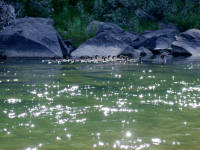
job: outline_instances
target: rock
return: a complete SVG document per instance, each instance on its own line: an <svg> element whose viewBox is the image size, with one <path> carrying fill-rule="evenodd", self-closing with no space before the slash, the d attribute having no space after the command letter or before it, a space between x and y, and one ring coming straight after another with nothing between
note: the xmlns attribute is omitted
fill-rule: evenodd
<svg viewBox="0 0 200 150"><path fill-rule="evenodd" d="M176 37L176 41L175 41L172 43L173 53L174 56L192 56L190 55L196 56L200 56L200 30L196 29L190 29Z"/></svg>
<svg viewBox="0 0 200 150"><path fill-rule="evenodd" d="M143 47L144 47L150 50L155 54L160 54L160 51L165 50L169 50L169 52L172 48L171 47L173 41L175 41L175 37L179 32L178 30L174 29L160 29L162 30L150 31L145 31L142 35L141 33L141 37L144 37L142 41L141 39L141 42L133 46L136 48Z"/></svg>
<svg viewBox="0 0 200 150"><path fill-rule="evenodd" d="M190 49L190 47L186 47L188 46L184 44L186 43L182 43L182 44L179 42L174 42L172 46L172 55L176 57L181 56L193 56L191 55L193 54L188 51L185 49ZM184 47L186 48L183 48Z"/></svg>
<svg viewBox="0 0 200 150"><path fill-rule="evenodd" d="M106 32L107 31L115 33L120 33L125 31L122 29L122 28L115 24L111 23L106 23L98 21L92 21L87 27L87 33L91 35L91 34L96 35L102 32Z"/></svg>
<svg viewBox="0 0 200 150"><path fill-rule="evenodd" d="M72 40L63 40L63 41L67 47L69 51L70 55L71 53L71 52L75 50L75 49L72 44Z"/></svg>
<svg viewBox="0 0 200 150"><path fill-rule="evenodd" d="M150 58L154 55L158 55L159 56L164 51L174 55L179 55L179 50L173 51L171 46L172 44L175 40L175 36L179 34L179 31L177 27L171 24L167 25L163 24L160 24L160 30L152 31L146 31L139 35L137 33L131 32L125 32L123 29L116 25L111 23L107 23L95 21L93 21L88 27L87 29L88 33L95 31L96 36L90 39L84 43L78 48L76 50L72 52L71 56L73 57L90 56L90 57L98 55L101 56L114 56L125 55L131 57L138 57L142 56L143 57Z"/></svg>
<svg viewBox="0 0 200 150"><path fill-rule="evenodd" d="M17 19L14 21L0 32L0 51L4 53L7 57L63 57L63 55L69 55L69 50L67 46L66 46L57 32L54 28L53 25L53 19L35 18L27 17L29 18L25 18Z"/></svg>
<svg viewBox="0 0 200 150"><path fill-rule="evenodd" d="M62 39L60 35L57 33L58 43L59 41L61 52L62 50L62 57L65 58L69 57L71 52L71 47L65 44L65 43ZM59 55L58 57L60 57Z"/></svg>
<svg viewBox="0 0 200 150"><path fill-rule="evenodd" d="M122 33L117 33L114 35L116 39L124 42L129 45L129 46L134 47L134 44L140 43L143 39L144 38L136 34L134 34L127 32L120 32Z"/></svg>
<svg viewBox="0 0 200 150"><path fill-rule="evenodd" d="M182 33L180 36L182 36L182 37L187 39L187 40L191 41L195 40L196 41L200 41L200 30L198 29L189 29L191 30L187 30L187 31Z"/></svg>
<svg viewBox="0 0 200 150"><path fill-rule="evenodd" d="M93 57L97 55L100 56L117 56L121 54L129 45L122 41L118 38L119 35L109 32L103 32L101 33L100 33L96 36L95 37L88 40L77 48L76 50L71 53L71 56L74 57L88 56Z"/></svg>
<svg viewBox="0 0 200 150"><path fill-rule="evenodd" d="M134 43L132 44L136 44L134 46L135 48L144 47L148 49L152 50L156 47L156 43L157 37L151 37L153 38L146 39L146 38L140 41L140 42Z"/></svg>
<svg viewBox="0 0 200 150"><path fill-rule="evenodd" d="M157 38L155 42L155 48L152 50L156 51L159 50L163 50L167 49L170 50L171 49L171 45L174 40L175 42L175 37L173 36L161 36Z"/></svg>
<svg viewBox="0 0 200 150"><path fill-rule="evenodd" d="M66 39L68 40L63 40L64 43L68 46L72 46L72 40L70 40Z"/></svg>
<svg viewBox="0 0 200 150"><path fill-rule="evenodd" d="M143 59L144 63L145 62L156 64L168 64L172 62L173 58L173 56L169 53L166 51L160 51L162 52L158 55L152 55L152 57L146 58Z"/></svg>
<svg viewBox="0 0 200 150"><path fill-rule="evenodd" d="M137 49L138 48L139 48L141 44L147 40L145 37L137 35L138 34L133 34L138 36L137 37L135 40L130 43L130 47L131 46Z"/></svg>
<svg viewBox="0 0 200 150"><path fill-rule="evenodd" d="M0 0L0 28L1 28L8 25L8 24L16 18L15 10L13 6L12 5L8 5L2 1Z"/></svg>
<svg viewBox="0 0 200 150"><path fill-rule="evenodd" d="M0 59L6 59L8 57L6 55L1 52L0 53Z"/></svg>
<svg viewBox="0 0 200 150"><path fill-rule="evenodd" d="M135 13L138 18L140 18L153 21L154 19L155 21L155 18L147 13L143 10L139 8L135 10Z"/></svg>
<svg viewBox="0 0 200 150"><path fill-rule="evenodd" d="M153 56L153 53L148 49L144 47L140 47L138 50L140 51L140 56L142 57L149 58Z"/></svg>
<svg viewBox="0 0 200 150"><path fill-rule="evenodd" d="M90 56L90 57L98 55L101 56L117 56L119 55L126 50L130 51L130 49L134 51L133 53L135 53L134 49L132 45L133 43L138 41L140 37L139 35L126 32L118 26L114 24L108 23L99 22L95 21L94 23L94 21L89 25L88 30L89 32L90 30L92 25L98 25L97 31L96 32L96 36L90 39L84 43L74 51L72 52L71 56L73 57Z"/></svg>
<svg viewBox="0 0 200 150"><path fill-rule="evenodd" d="M120 55L121 55L127 56L131 58L136 58L143 57L143 59L149 58L153 56L153 53L149 50L147 48L141 47L139 49L135 49L131 47L127 47Z"/></svg>
<svg viewBox="0 0 200 150"><path fill-rule="evenodd" d="M135 45L136 48L143 47L144 47L152 51L154 55L155 54L160 54L160 51L165 50L171 51L172 48L171 47L172 42L176 39L172 36L171 37L169 36L161 36L159 37L153 37L145 40L137 45Z"/></svg>
<svg viewBox="0 0 200 150"><path fill-rule="evenodd" d="M129 46L130 47L125 48L118 56L120 55L127 56L130 58L139 58L141 55L141 51L133 48Z"/></svg>
<svg viewBox="0 0 200 150"><path fill-rule="evenodd" d="M152 38L153 37L168 36L174 36L179 34L179 30L172 28L164 28L166 29L162 29L153 31L145 31L140 35L148 39Z"/></svg>
<svg viewBox="0 0 200 150"><path fill-rule="evenodd" d="M178 31L179 31L179 28L174 24L173 23L165 24L161 22L161 23L158 24L158 28L161 29L174 29Z"/></svg>

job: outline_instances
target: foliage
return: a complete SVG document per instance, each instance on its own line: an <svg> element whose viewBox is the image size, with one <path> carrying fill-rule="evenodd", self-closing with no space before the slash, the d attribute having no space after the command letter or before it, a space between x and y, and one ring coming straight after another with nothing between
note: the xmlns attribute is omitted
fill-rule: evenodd
<svg viewBox="0 0 200 150"><path fill-rule="evenodd" d="M12 20L14 20L16 16L15 17L15 12L14 8L10 5L7 4L0 0L0 29L1 29L5 26L9 24Z"/></svg>

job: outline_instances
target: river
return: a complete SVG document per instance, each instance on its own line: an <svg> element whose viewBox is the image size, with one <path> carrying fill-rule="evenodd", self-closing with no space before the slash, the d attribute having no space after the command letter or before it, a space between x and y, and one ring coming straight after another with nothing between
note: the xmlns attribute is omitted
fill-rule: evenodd
<svg viewBox="0 0 200 150"><path fill-rule="evenodd" d="M164 65L152 64L139 64L135 63L127 64L112 63L102 64L70 64L62 62L52 61L43 61L39 59L9 59L0 61L0 150L113 150L196 150L200 150L200 63L199 59L183 61L177 60L169 64Z"/></svg>

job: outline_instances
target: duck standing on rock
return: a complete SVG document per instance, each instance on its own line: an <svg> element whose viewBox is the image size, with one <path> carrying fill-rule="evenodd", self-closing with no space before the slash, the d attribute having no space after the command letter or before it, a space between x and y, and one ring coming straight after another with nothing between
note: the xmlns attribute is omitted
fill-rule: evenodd
<svg viewBox="0 0 200 150"><path fill-rule="evenodd" d="M162 64L166 64L168 60L168 59L172 58L169 56L171 56L168 52L164 52L160 54L160 63Z"/></svg>
<svg viewBox="0 0 200 150"><path fill-rule="evenodd" d="M143 57L139 56L138 61L140 63L142 63L142 58Z"/></svg>
<svg viewBox="0 0 200 150"><path fill-rule="evenodd" d="M116 56L112 56L112 62L115 62L117 58Z"/></svg>
<svg viewBox="0 0 200 150"><path fill-rule="evenodd" d="M131 58L127 59L127 62L134 63L142 63L142 57L140 56L137 58Z"/></svg>
<svg viewBox="0 0 200 150"><path fill-rule="evenodd" d="M102 56L102 61L103 63L107 63L108 61L108 57L104 56Z"/></svg>

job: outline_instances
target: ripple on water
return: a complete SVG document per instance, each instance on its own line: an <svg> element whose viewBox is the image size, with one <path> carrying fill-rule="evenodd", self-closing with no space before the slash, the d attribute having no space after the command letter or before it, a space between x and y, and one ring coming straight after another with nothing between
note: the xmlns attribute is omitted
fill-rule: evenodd
<svg viewBox="0 0 200 150"><path fill-rule="evenodd" d="M0 107L0 113L1 117L0 128L0 149L13 149L12 144L18 149L30 150L49 149L66 149L66 148L79 150L84 149L131 149L135 150L150 149L179 149L183 150L190 149L198 149L199 145L199 119L200 93L199 66L190 64L182 67L174 65L170 66L148 65L144 64L140 65L116 65L112 64L88 65L79 65L75 64L71 65L63 64L63 62L44 61L43 64L26 65L22 66L15 65L14 70L12 65L0 65ZM7 68L4 72L1 68Z"/></svg>

